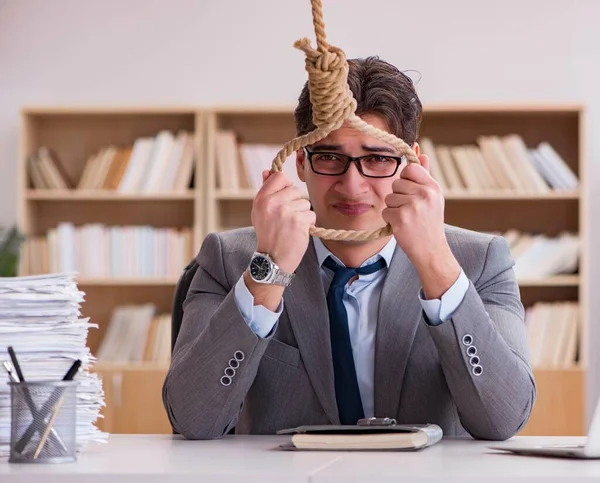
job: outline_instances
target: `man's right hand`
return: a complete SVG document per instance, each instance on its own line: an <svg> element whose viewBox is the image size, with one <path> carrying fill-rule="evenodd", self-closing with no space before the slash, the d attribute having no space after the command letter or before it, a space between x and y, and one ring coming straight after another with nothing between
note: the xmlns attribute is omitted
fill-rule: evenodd
<svg viewBox="0 0 600 483"><path fill-rule="evenodd" d="M283 172L271 173L266 169L262 174L263 178L263 185L254 199L251 218L257 237L257 251L269 254L281 270L290 273L294 272L300 263L307 249L309 240L309 228L316 223L316 215L311 209L310 201L302 197L302 193Z"/></svg>

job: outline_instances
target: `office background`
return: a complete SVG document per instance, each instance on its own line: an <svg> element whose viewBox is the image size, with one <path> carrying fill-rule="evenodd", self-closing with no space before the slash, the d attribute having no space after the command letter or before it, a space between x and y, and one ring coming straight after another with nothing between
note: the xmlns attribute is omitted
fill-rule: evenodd
<svg viewBox="0 0 600 483"><path fill-rule="evenodd" d="M16 220L17 194L16 185L19 138L19 112L22 106L174 106L248 105L273 106L293 104L306 77L303 54L291 46L296 39L306 36L314 38L309 0L203 1L198 0L144 1L6 0L0 2L0 223L9 224ZM588 186L589 247L597 246L600 230L594 222L600 205L596 187L600 169L596 160L600 154L600 143L594 133L600 128L600 68L598 51L600 4L592 0L567 1L513 0L498 2L468 0L405 2L342 0L323 0L328 39L352 57L377 54L404 70L411 70L424 104L572 103L585 105L585 141L583 155ZM589 249L590 341L600 341L600 332L593 318L600 308L597 253ZM592 411L600 389L600 354L590 350L588 369L588 414Z"/></svg>

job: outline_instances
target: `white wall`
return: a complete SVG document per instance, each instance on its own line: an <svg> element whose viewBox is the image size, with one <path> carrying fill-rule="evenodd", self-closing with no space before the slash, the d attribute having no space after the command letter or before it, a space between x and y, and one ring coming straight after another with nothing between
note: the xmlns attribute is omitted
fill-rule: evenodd
<svg viewBox="0 0 600 483"><path fill-rule="evenodd" d="M304 54L291 46L296 39L307 36L314 40L309 0L0 0L0 223L15 220L15 189L19 107L34 104L225 104L229 103L268 104L294 103L305 78ZM593 0L412 0L324 0L325 24L330 42L343 48L349 57L377 54L401 68L418 70L422 76L418 86L423 102L574 101L588 105L588 182L595 187L600 176L600 140L593 136L600 126L600 28L600 2ZM591 295L598 293L598 256L592 252ZM591 401L596 399L600 385L600 370L591 370ZM600 195L592 191L589 200L593 220L600 208ZM592 222L591 246L598 246L600 226ZM600 330L592 317L592 339L600 342ZM600 297L592 298L592 313L599 313ZM591 368L600 367L600 355L592 353Z"/></svg>

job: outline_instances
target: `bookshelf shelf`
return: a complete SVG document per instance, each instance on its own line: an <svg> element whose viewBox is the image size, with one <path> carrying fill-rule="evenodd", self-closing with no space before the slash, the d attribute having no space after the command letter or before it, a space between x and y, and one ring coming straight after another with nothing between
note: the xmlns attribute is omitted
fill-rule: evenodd
<svg viewBox="0 0 600 483"><path fill-rule="evenodd" d="M580 195L578 191L559 191L543 195L532 193L528 194L507 192L497 192L483 191L479 193L465 192L444 192L445 201L518 201L522 200L531 201L568 200L578 200ZM253 189L227 190L219 189L215 191L215 200L253 200L256 195L257 191Z"/></svg>
<svg viewBox="0 0 600 483"><path fill-rule="evenodd" d="M28 190L25 195L27 200L50 201L121 201L125 200L130 201L193 201L195 198L195 193L191 190L186 192L178 193L121 193L110 191L61 190Z"/></svg>
<svg viewBox="0 0 600 483"><path fill-rule="evenodd" d="M483 191L478 193L474 193L470 192L466 193L448 192L445 193L445 199L449 201L496 201L500 202L507 201L538 201L561 200L575 200L579 199L579 191L559 191L541 195L533 193L495 192Z"/></svg>
<svg viewBox="0 0 600 483"><path fill-rule="evenodd" d="M147 286L167 286L169 287L177 285L178 278L170 278L166 277L158 278L151 277L123 278L96 278L84 277L77 280L79 286L105 286L109 287L114 286L114 287L123 286L138 286L142 287Z"/></svg>
<svg viewBox="0 0 600 483"><path fill-rule="evenodd" d="M215 191L215 200L243 200L252 201L256 195L257 191L253 189L242 189L238 190L219 190Z"/></svg>
<svg viewBox="0 0 600 483"><path fill-rule="evenodd" d="M580 277L577 275L557 275L541 279L519 279L518 282L521 287L557 287L578 286L580 283Z"/></svg>
<svg viewBox="0 0 600 483"><path fill-rule="evenodd" d="M143 371L150 372L154 371L166 373L169 366L165 364L149 363L117 363L97 362L93 369L99 372L106 371L118 371L120 372L125 371L132 372Z"/></svg>

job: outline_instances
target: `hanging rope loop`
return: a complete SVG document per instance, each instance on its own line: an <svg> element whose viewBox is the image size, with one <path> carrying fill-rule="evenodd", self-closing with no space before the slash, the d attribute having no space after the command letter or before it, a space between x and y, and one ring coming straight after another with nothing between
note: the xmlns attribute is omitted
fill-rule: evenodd
<svg viewBox="0 0 600 483"><path fill-rule="evenodd" d="M308 74L308 85L313 115L312 120L316 128L307 134L297 137L286 143L278 153L272 163L272 172L280 172L285 161L291 154L299 149L312 144L326 137L329 133L338 129L346 122L352 127L362 131L374 138L394 146L410 163L419 163L418 157L411 147L401 139L387 132L377 128L365 122L355 114L357 105L347 82L349 67L345 53L339 48L328 44L326 39L321 0L311 0L312 12L317 48L313 49L309 38L303 38L294 42L294 47L305 52L305 68ZM381 228L367 231L335 230L311 226L310 234L324 239L335 240L358 241L374 240L392 234L389 224Z"/></svg>

